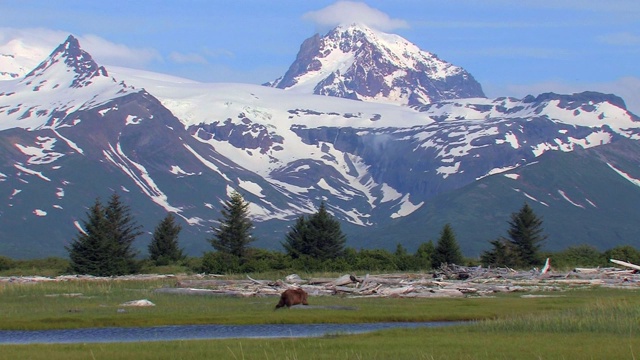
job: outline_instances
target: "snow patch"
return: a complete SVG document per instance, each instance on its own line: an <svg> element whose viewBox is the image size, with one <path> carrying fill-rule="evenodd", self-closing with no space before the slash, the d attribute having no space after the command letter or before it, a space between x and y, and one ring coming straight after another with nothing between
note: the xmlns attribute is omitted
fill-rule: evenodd
<svg viewBox="0 0 640 360"><path fill-rule="evenodd" d="M42 179L42 180L50 182L51 180L45 176L40 172L35 171L27 168L23 166L18 164L14 164L14 167L23 172L27 174L36 176Z"/></svg>
<svg viewBox="0 0 640 360"><path fill-rule="evenodd" d="M536 198L525 192L520 189L514 188L512 188L514 191L522 193L524 196L531 200L539 203L543 205L548 207L549 206L548 204L544 202L539 200Z"/></svg>
<svg viewBox="0 0 640 360"><path fill-rule="evenodd" d="M506 166L508 167L499 168L495 168L489 171L486 175L476 178L476 180L479 180L486 177L493 175L502 173L508 171L512 170L518 167L519 166ZM508 174L512 176L516 174Z"/></svg>
<svg viewBox="0 0 640 360"><path fill-rule="evenodd" d="M136 116L132 115L128 115L125 122L126 125L136 125L141 123L142 119Z"/></svg>
<svg viewBox="0 0 640 360"><path fill-rule="evenodd" d="M521 177L520 176L519 174L515 174L511 173L509 174L504 174L505 177L515 180L517 180Z"/></svg>
<svg viewBox="0 0 640 360"><path fill-rule="evenodd" d="M177 165L173 165L169 171L173 174L176 175L191 176L196 174L194 173L189 173L185 171L178 166Z"/></svg>
<svg viewBox="0 0 640 360"><path fill-rule="evenodd" d="M211 162L205 159L200 155L192 148L188 145L187 144L183 144L184 147L189 151L201 162L207 167L212 170L218 174L223 178L228 181L231 182L231 181L225 174L221 172L217 166Z"/></svg>
<svg viewBox="0 0 640 360"><path fill-rule="evenodd" d="M35 209L33 212L34 215L41 217L43 217L47 215L47 212L39 209Z"/></svg>
<svg viewBox="0 0 640 360"><path fill-rule="evenodd" d="M66 138L60 134L59 133L57 130L53 129L51 129L56 135L57 137L66 142L67 145L71 148L77 152L81 154L84 154L84 151L79 147L72 141Z"/></svg>
<svg viewBox="0 0 640 360"><path fill-rule="evenodd" d="M584 206L575 202L569 198L563 190L557 190L560 195L567 201L573 205L580 208L584 209Z"/></svg>
<svg viewBox="0 0 640 360"><path fill-rule="evenodd" d="M397 191L386 183L382 183L381 190L383 194L383 196L380 202L383 203L399 199L402 195L401 193Z"/></svg>
<svg viewBox="0 0 640 360"><path fill-rule="evenodd" d="M118 143L115 150L111 145L109 145L110 151L104 150L103 153L106 159L113 163L117 167L121 169L125 174L129 176L142 191L146 195L155 203L163 208L167 211L179 214L181 209L170 205L168 201L168 197L161 191L149 174L144 166L135 162L127 157L122 150L120 144Z"/></svg>
<svg viewBox="0 0 640 360"><path fill-rule="evenodd" d="M79 222L79 221L75 220L77 221L73 221L73 223L77 230L81 232L86 235L87 235L87 233L83 228Z"/></svg>
<svg viewBox="0 0 640 360"><path fill-rule="evenodd" d="M607 164L608 166L617 173L625 179L637 186L640 186L640 179L638 179L634 178L627 173L624 172L618 169L612 165L608 163Z"/></svg>
<svg viewBox="0 0 640 360"><path fill-rule="evenodd" d="M409 215L421 207L424 203L425 202L421 202L418 204L414 204L409 201L410 194L406 194L402 199L400 203L400 208L397 212L393 213L390 217L395 219L396 218L403 217Z"/></svg>
<svg viewBox="0 0 640 360"><path fill-rule="evenodd" d="M56 139L48 137L39 136L35 147L33 146L25 146L18 144L14 145L24 154L31 157L27 161L28 164L33 164L37 165L48 164L53 162L59 158L63 156L63 154L53 151L53 149Z"/></svg>
<svg viewBox="0 0 640 360"><path fill-rule="evenodd" d="M449 176L458 172L460 165L460 161L458 161L452 166L441 166L436 169L437 173L439 174L443 174L443 179L445 179Z"/></svg>
<svg viewBox="0 0 640 360"><path fill-rule="evenodd" d="M239 187L240 187L245 190L258 197L262 198L266 197L264 196L262 187L256 183L249 181L244 181L240 179L238 179Z"/></svg>
<svg viewBox="0 0 640 360"><path fill-rule="evenodd" d="M519 145L518 139L513 132L509 132L505 134L505 139L497 139L496 138L495 143L499 145L504 143L508 143L515 149L521 148L520 147L520 143Z"/></svg>

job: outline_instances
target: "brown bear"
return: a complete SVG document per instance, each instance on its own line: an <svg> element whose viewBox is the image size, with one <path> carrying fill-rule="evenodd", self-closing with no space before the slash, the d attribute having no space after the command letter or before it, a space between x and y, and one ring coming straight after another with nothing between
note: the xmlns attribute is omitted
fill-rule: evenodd
<svg viewBox="0 0 640 360"><path fill-rule="evenodd" d="M285 306L289 307L300 304L304 305L308 305L307 300L308 294L303 290L298 288L296 289L289 289L283 292L281 295L279 303L276 305L275 309L277 309Z"/></svg>

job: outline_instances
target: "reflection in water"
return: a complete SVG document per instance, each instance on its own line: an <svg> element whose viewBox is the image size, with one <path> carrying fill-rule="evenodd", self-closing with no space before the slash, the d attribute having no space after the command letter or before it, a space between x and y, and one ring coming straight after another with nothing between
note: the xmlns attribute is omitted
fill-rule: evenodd
<svg viewBox="0 0 640 360"><path fill-rule="evenodd" d="M26 331L14 331L0 330L0 344L66 343L117 342L163 341L178 340L216 339L233 338L269 338L292 337L316 337L331 334L349 334L369 332L383 329L400 328L437 327L461 324L457 322L421 322L417 323L403 322L390 322L386 323L350 324L276 324L254 325L189 325L134 328L99 328L56 330Z"/></svg>

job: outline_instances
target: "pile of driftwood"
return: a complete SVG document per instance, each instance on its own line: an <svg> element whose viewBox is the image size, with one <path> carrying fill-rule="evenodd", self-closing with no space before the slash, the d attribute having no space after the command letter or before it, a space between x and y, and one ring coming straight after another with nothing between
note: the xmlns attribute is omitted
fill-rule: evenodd
<svg viewBox="0 0 640 360"><path fill-rule="evenodd" d="M175 286L157 289L156 292L183 294L250 297L255 296L278 296L288 288L302 288L311 296L328 296L335 295L359 297L422 297L426 298L447 297L481 297L503 292L522 292L524 297L539 296L554 296L540 293L557 292L572 288L597 286L602 287L636 289L640 288L640 266L614 259L610 262L622 267L594 268L576 268L568 272L558 272L553 270L548 261L542 269L533 269L529 271L519 271L502 267L497 268L469 267L454 265L446 265L432 272L365 275L348 274L335 278L313 278L303 279L294 274L278 280L257 280L249 277L239 280L228 279L219 275L133 275L117 277L97 277L85 275L68 275L51 278L47 277L0 277L0 283L25 283L79 281L108 281L149 280L168 279L175 280Z"/></svg>
<svg viewBox="0 0 640 360"><path fill-rule="evenodd" d="M110 281L114 280L125 281L155 280L166 279L174 279L179 277L175 275L157 274L139 274L137 275L128 275L113 277L104 277L89 275L63 275L55 277L33 276L16 276L0 277L0 284L5 283L27 284L31 283L50 282L88 281Z"/></svg>
<svg viewBox="0 0 640 360"><path fill-rule="evenodd" d="M278 296L285 290L291 288L302 288L311 296L324 296L337 295L359 297L421 297L425 298L487 296L502 292L522 292L524 297L537 296L550 296L538 293L544 292L557 292L572 288L593 286L637 289L640 285L640 266L613 260L611 261L627 268L576 268L569 272L556 272L551 269L548 260L543 270L519 271L507 268L490 268L447 265L431 273L413 273L366 275L360 276L349 274L336 278L315 278L303 279L294 273L280 280L258 280L248 277L242 280L230 280L217 277L212 278L203 275L196 279L183 279L176 282L176 287L158 289L157 292L202 295L239 296L243 297L260 296Z"/></svg>

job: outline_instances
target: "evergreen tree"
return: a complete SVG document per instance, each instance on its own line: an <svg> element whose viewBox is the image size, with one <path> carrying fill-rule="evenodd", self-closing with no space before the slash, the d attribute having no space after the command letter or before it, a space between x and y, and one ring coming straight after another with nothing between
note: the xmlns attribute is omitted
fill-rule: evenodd
<svg viewBox="0 0 640 360"><path fill-rule="evenodd" d="M129 274L137 272L137 264L135 260L137 253L133 247L133 242L141 233L130 213L129 207L122 203L118 195L114 193L105 208L98 198L87 214L88 219L82 223L84 230L80 230L78 235L66 249L69 253L71 272L101 276L111 276Z"/></svg>
<svg viewBox="0 0 640 360"><path fill-rule="evenodd" d="M432 259L432 266L440 266L443 264L462 264L464 260L452 228L450 224L446 224L441 232L441 234L436 246Z"/></svg>
<svg viewBox="0 0 640 360"><path fill-rule="evenodd" d="M108 276L113 275L110 263L111 261L111 250L108 236L109 228L108 222L104 214L104 210L100 202L97 198L94 204L87 213L87 220L82 220L84 230L80 230L76 238L65 249L69 252L70 262L70 269L73 273L100 276Z"/></svg>
<svg viewBox="0 0 640 360"><path fill-rule="evenodd" d="M512 267L516 265L515 261L516 259L513 253L512 247L510 243L505 239L501 238L489 242L493 248L482 253L480 259L481 263L486 266L501 266Z"/></svg>
<svg viewBox="0 0 640 360"><path fill-rule="evenodd" d="M109 224L109 235L113 253L113 264L117 275L130 274L137 272L139 270L135 258L138 254L133 245L136 238L142 234L140 230L142 226L137 225L131 213L130 207L121 202L119 195L114 192L111 197L105 209L105 216Z"/></svg>
<svg viewBox="0 0 640 360"><path fill-rule="evenodd" d="M306 219L303 217L298 218L295 225L286 236L285 240L282 244L290 257L295 258L303 256L307 256L321 261L335 259L343 255L345 250L346 236L342 233L339 222L330 215L326 209L324 202L322 202L317 212Z"/></svg>
<svg viewBox="0 0 640 360"><path fill-rule="evenodd" d="M507 232L508 238L504 237L491 241L492 249L484 252L481 256L481 262L486 265L504 266L511 267L525 267L542 264L542 259L539 252L542 243L548 236L542 235L543 231L542 226L542 219L537 216L526 202L519 211L511 214L511 218L508 222L510 227Z"/></svg>
<svg viewBox="0 0 640 360"><path fill-rule="evenodd" d="M509 236L507 240L511 246L517 261L516 264L520 266L528 266L541 264L542 260L539 255L539 251L541 244L548 236L542 235L543 231L542 224L542 219L537 216L526 202L521 209L516 213L511 214L511 219L508 223L510 227L507 232Z"/></svg>
<svg viewBox="0 0 640 360"><path fill-rule="evenodd" d="M246 261L248 256L249 244L256 240L251 236L252 223L248 216L248 209L249 203L245 202L241 194L234 190L229 199L224 203L221 211L222 217L218 228L213 228L214 236L210 241L215 250L219 252L233 255L242 261Z"/></svg>
<svg viewBox="0 0 640 360"><path fill-rule="evenodd" d="M300 216L296 221L294 225L286 235L284 243L281 243L289 256L294 259L300 258L303 255L311 253L310 247L305 238L307 229L307 221L304 216Z"/></svg>
<svg viewBox="0 0 640 360"><path fill-rule="evenodd" d="M151 243L149 245L150 260L154 262L158 266L174 263L184 258L183 250L179 248L178 240L178 236L181 230L181 226L175 223L175 217L170 212L157 226L154 231Z"/></svg>

